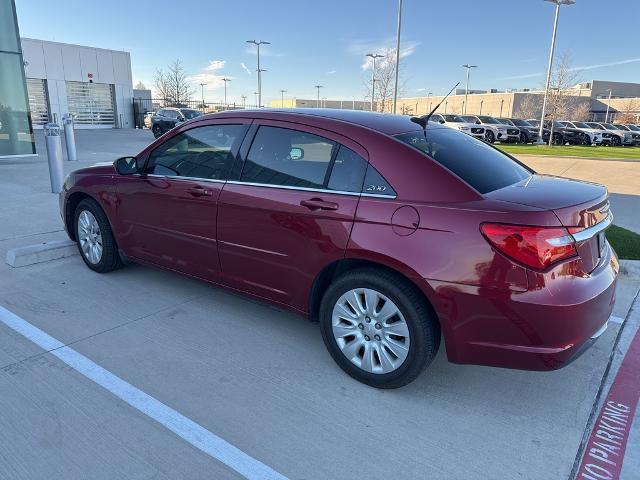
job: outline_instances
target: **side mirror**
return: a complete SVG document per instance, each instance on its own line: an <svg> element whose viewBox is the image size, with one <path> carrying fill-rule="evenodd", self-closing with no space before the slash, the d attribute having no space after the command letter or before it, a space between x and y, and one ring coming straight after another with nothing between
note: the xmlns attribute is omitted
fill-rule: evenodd
<svg viewBox="0 0 640 480"><path fill-rule="evenodd" d="M177 116L177 121L180 122L185 122L186 120L187 119L183 116L179 116L178 118Z"/></svg>
<svg viewBox="0 0 640 480"><path fill-rule="evenodd" d="M441 124L444 124L446 122L443 120L439 120L440 125Z"/></svg>
<svg viewBox="0 0 640 480"><path fill-rule="evenodd" d="M292 147L289 155L292 161L293 160L300 160L304 158L304 151L302 148L296 147Z"/></svg>
<svg viewBox="0 0 640 480"><path fill-rule="evenodd" d="M118 174L123 175L130 175L138 173L137 161L135 157L122 157L117 159L114 163L115 168Z"/></svg>
<svg viewBox="0 0 640 480"><path fill-rule="evenodd" d="M479 121L474 122L479 125L482 123Z"/></svg>

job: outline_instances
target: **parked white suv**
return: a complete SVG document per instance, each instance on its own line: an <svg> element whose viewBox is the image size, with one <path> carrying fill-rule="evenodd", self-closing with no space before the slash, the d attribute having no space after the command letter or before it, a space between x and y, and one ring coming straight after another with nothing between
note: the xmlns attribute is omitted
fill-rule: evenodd
<svg viewBox="0 0 640 480"><path fill-rule="evenodd" d="M614 124L612 125L622 131L629 132L630 132L633 140L633 145L637 145L636 146L640 145L640 129L637 129L637 127L631 128L630 126L621 124Z"/></svg>
<svg viewBox="0 0 640 480"><path fill-rule="evenodd" d="M590 142L592 144L601 145L603 142L603 134L602 130L589 127L586 123L582 122L560 121L560 123L567 127L577 129L582 131L589 136Z"/></svg>
<svg viewBox="0 0 640 480"><path fill-rule="evenodd" d="M485 128L474 123L469 123L459 116L451 114L432 114L431 121L437 122L451 128L461 131L481 140L485 140Z"/></svg>
<svg viewBox="0 0 640 480"><path fill-rule="evenodd" d="M494 141L518 143L520 132L518 128L512 126L504 125L495 118L490 116L480 115L463 115L462 118L466 121L471 123L480 124L486 128L485 136L486 142L493 143Z"/></svg>
<svg viewBox="0 0 640 480"><path fill-rule="evenodd" d="M603 135L606 143L607 139L607 133L609 137L609 142L612 146L629 145L633 145L634 141L631 132L627 131L620 130L615 127L611 124L607 123L587 122L586 124L591 127L599 129L605 132Z"/></svg>

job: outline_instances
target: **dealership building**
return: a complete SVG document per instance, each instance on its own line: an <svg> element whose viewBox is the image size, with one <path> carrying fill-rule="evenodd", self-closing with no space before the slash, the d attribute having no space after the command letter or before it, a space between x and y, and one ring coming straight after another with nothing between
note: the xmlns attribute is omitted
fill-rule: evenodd
<svg viewBox="0 0 640 480"><path fill-rule="evenodd" d="M14 0L0 0L0 157L28 156L36 154L33 130L41 128L48 122L61 123L63 115L72 114L76 128L133 128L133 91L130 53L126 52L26 38L20 38Z"/></svg>

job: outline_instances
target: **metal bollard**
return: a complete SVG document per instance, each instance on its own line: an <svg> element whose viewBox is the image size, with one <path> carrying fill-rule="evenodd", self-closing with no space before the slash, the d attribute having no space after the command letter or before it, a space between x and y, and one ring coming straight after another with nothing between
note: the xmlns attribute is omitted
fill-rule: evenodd
<svg viewBox="0 0 640 480"><path fill-rule="evenodd" d="M67 161L76 161L77 159L75 140L74 125L73 115L69 114L65 114L62 118L63 118L63 124L64 128L65 140L67 152Z"/></svg>
<svg viewBox="0 0 640 480"><path fill-rule="evenodd" d="M60 126L54 123L48 123L44 125L44 132L46 144L50 177L51 189L52 193L61 193L64 179L63 166L63 159L60 134Z"/></svg>

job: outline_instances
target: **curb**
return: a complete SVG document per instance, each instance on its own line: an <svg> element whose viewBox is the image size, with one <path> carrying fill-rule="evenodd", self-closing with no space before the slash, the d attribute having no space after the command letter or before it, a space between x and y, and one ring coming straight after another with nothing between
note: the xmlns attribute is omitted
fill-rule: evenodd
<svg viewBox="0 0 640 480"><path fill-rule="evenodd" d="M38 263L59 259L79 254L75 241L67 240L58 240L44 243L11 249L7 251L6 258L6 263L12 267L17 268Z"/></svg>

